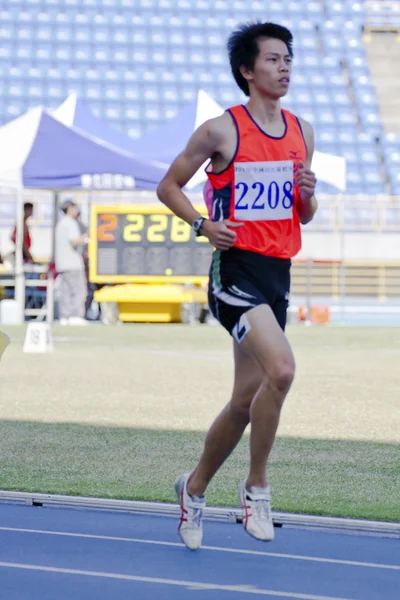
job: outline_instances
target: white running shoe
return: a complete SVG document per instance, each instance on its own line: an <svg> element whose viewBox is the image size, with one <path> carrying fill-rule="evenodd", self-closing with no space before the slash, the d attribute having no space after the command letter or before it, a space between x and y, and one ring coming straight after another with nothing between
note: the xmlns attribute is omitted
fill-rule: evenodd
<svg viewBox="0 0 400 600"><path fill-rule="evenodd" d="M269 486L265 488L252 486L250 491L245 488L245 481L239 486L239 496L243 511L243 526L248 533L255 538L262 541L272 541L274 538L274 528L271 510L271 491Z"/></svg>
<svg viewBox="0 0 400 600"><path fill-rule="evenodd" d="M69 325L78 326L84 326L88 325L88 320L87 322L84 318L78 317L70 317L68 323Z"/></svg>
<svg viewBox="0 0 400 600"><path fill-rule="evenodd" d="M187 483L190 473L183 473L176 478L175 485L175 490L180 503L181 511L180 521L178 531L181 538L186 547L191 550L198 550L201 546L203 533L202 524L204 509L206 505L205 497L190 496L187 491Z"/></svg>

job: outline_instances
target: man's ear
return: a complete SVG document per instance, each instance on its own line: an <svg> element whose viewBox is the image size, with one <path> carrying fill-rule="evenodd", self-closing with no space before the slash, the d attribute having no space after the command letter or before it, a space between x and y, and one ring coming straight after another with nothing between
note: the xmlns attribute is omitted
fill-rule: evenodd
<svg viewBox="0 0 400 600"><path fill-rule="evenodd" d="M252 78L252 71L243 65L241 65L239 69L240 72L244 79L246 79L246 81L250 81Z"/></svg>

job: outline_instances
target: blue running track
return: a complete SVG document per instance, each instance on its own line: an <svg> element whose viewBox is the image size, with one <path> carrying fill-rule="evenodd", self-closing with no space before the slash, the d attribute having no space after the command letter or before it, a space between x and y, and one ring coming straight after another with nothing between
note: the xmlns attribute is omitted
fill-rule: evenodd
<svg viewBox="0 0 400 600"><path fill-rule="evenodd" d="M400 600L400 539L373 536L298 529L287 527L277 528L275 542L265 544L250 538L239 524L205 521L204 547L199 552L190 552L181 544L176 532L177 524L174 518L138 515L82 509L32 507L0 503L0 599L5 600L223 600L250 600L259 597L312 600Z"/></svg>

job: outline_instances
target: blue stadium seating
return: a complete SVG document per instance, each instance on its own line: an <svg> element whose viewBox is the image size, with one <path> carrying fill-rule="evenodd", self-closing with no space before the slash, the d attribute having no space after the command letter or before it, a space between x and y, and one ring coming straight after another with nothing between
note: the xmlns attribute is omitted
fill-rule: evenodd
<svg viewBox="0 0 400 600"><path fill-rule="evenodd" d="M295 58L291 92L282 104L312 122L316 131L317 149L345 156L349 163L348 190L352 193L365 193L380 189L399 193L400 136L391 136L383 131L376 94L371 81L362 36L365 13L363 2L326 0L277 0L266 3L259 0L117 0L9 0L0 7L0 76L5 85L0 100L0 123L4 123L39 103L54 108L72 91L76 91L97 116L104 118L135 137L178 113L184 103L193 99L200 88L205 89L224 107L243 101L243 95L233 81L227 59L225 44L228 35L237 24L252 19L272 20L292 28L295 38ZM381 157L378 151L377 138L381 139L385 151ZM328 185L323 190L334 191Z"/></svg>

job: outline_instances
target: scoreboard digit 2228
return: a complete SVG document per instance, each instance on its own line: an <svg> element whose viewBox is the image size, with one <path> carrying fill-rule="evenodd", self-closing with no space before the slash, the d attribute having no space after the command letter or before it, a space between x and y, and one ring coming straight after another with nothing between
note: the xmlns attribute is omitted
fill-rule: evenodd
<svg viewBox="0 0 400 600"><path fill-rule="evenodd" d="M189 281L195 283L204 283L209 273L213 249L205 237L196 237L190 226L186 222L174 215L165 206L109 206L93 205L91 212L90 241L89 246L90 281L97 283L163 282L180 283ZM205 206L195 208L206 217Z"/></svg>

